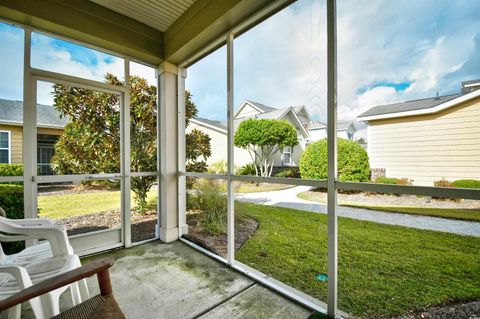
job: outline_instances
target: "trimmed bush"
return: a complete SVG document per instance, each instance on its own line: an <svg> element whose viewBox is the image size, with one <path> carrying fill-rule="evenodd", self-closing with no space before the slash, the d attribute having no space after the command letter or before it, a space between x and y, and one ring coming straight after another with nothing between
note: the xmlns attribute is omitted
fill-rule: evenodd
<svg viewBox="0 0 480 319"><path fill-rule="evenodd" d="M413 180L406 178L397 178L381 177L377 177L374 182L377 183L384 184L403 185L411 185L413 184Z"/></svg>
<svg viewBox="0 0 480 319"><path fill-rule="evenodd" d="M4 209L6 214L8 218L17 219L24 218L24 204L23 189L23 185L9 184L0 184L0 206ZM18 242L14 242L2 243L3 250L7 254L17 253L25 248L25 245L23 241Z"/></svg>
<svg viewBox="0 0 480 319"><path fill-rule="evenodd" d="M24 217L24 208L23 187L22 185L6 184L0 184L0 205L5 211L8 218L19 219Z"/></svg>
<svg viewBox="0 0 480 319"><path fill-rule="evenodd" d="M0 176L23 176L23 165L21 164L0 164Z"/></svg>
<svg viewBox="0 0 480 319"><path fill-rule="evenodd" d="M462 179L464 180L457 180L452 182L451 185L452 187L463 188L469 188L480 189L480 180L466 179Z"/></svg>
<svg viewBox="0 0 480 319"><path fill-rule="evenodd" d="M253 163L250 163L246 164L237 169L236 174L237 175L247 175L254 176L256 175L255 164Z"/></svg>
<svg viewBox="0 0 480 319"><path fill-rule="evenodd" d="M368 154L358 143L344 139L338 138L338 178L340 181L365 182L369 180L370 176L370 170ZM315 179L322 180L327 179L328 167L327 153L328 155L327 139L323 139L309 145L303 153L300 160L300 174L303 179Z"/></svg>

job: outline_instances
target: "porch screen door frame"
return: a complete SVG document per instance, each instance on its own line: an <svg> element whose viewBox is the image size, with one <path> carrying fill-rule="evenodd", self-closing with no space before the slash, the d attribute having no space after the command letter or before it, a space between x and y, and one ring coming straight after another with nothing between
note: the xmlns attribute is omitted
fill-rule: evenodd
<svg viewBox="0 0 480 319"><path fill-rule="evenodd" d="M125 87L111 85L104 83L47 71L30 68L29 99L25 99L24 116L24 159L25 173L24 178L25 218L38 218L38 206L37 195L38 185L47 183L78 182L97 180L118 179L121 183L121 227L117 229L108 229L70 236L70 241L76 253L80 255L84 255L124 246L129 246L131 242L130 233L130 213L131 209L130 196L130 125L127 125L130 121L129 100L126 99L126 91ZM88 89L118 95L120 103L120 172L112 174L87 174L65 175L47 175L39 176L37 172L37 89L39 81L55 84L61 84Z"/></svg>

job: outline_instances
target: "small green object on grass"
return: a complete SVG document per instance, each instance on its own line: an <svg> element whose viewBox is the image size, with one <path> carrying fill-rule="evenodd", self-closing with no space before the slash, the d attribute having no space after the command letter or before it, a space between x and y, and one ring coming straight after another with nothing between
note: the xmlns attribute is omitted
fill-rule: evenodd
<svg viewBox="0 0 480 319"><path fill-rule="evenodd" d="M323 282L327 282L328 280L328 276L325 274L318 274L314 277L319 281Z"/></svg>

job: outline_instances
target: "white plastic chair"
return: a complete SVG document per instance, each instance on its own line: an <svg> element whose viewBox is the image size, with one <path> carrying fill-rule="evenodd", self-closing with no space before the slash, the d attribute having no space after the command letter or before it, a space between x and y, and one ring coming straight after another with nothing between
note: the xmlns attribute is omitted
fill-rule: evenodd
<svg viewBox="0 0 480 319"><path fill-rule="evenodd" d="M50 258L31 263L25 267L12 265L4 266L0 266L0 300L5 299L18 292L35 284L43 281L55 276L80 267L81 265L78 256L74 255L64 255ZM55 290L29 301L32 309L37 319L51 318L59 313L59 300L61 295L69 288L72 295L72 300L74 305L81 303L81 298L77 282L72 284ZM21 305L18 305L13 308L9 309L9 318L15 319L19 319L21 315Z"/></svg>
<svg viewBox="0 0 480 319"><path fill-rule="evenodd" d="M5 255L2 250L0 272L4 274L0 279L0 298L3 299L24 288L58 274L81 266L78 256L74 255L66 233L61 227L54 226L50 220L44 219L28 219L14 220L0 217L0 242L7 242L29 240L46 239L47 242L27 248L21 252L13 255ZM81 294L85 299L89 297L88 288L85 280L79 282L82 291L80 295L78 283L56 290L40 298L40 301L32 300L31 305L37 318L45 316L50 317L59 313L59 297L69 287L74 305L81 303ZM9 317L19 318L20 312L20 305L10 311Z"/></svg>

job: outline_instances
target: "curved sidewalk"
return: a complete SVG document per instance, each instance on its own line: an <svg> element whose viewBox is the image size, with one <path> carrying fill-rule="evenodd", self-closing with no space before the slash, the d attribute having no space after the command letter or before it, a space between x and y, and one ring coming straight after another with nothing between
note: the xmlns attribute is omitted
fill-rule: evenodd
<svg viewBox="0 0 480 319"><path fill-rule="evenodd" d="M396 225L414 228L444 232L477 237L480 237L480 222L466 221L407 214L386 212L352 207L338 206L338 216L367 221L385 224ZM236 200L258 204L289 208L326 214L327 212L327 205L298 198L297 194L308 190L312 187L306 186L297 186L288 189L277 191L255 193L237 194L235 196Z"/></svg>

